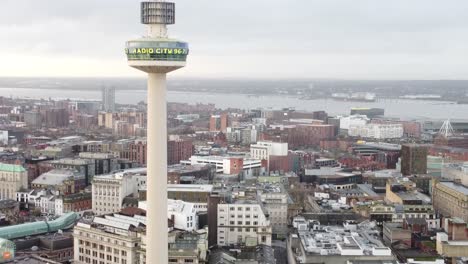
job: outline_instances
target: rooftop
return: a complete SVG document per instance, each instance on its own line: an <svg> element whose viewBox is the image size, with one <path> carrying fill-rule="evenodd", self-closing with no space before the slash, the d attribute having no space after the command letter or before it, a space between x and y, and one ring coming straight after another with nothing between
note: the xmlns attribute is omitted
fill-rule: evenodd
<svg viewBox="0 0 468 264"><path fill-rule="evenodd" d="M464 195L468 195L468 188L460 184L457 184L453 182L440 182L440 184L444 185L444 186L454 190L463 194Z"/></svg>
<svg viewBox="0 0 468 264"><path fill-rule="evenodd" d="M51 185L57 185L61 184L66 180L70 178L78 179L83 178L84 180L84 176L83 174L79 174L77 171L68 169L54 169L50 171L45 173L44 173L32 181L32 184Z"/></svg>
<svg viewBox="0 0 468 264"><path fill-rule="evenodd" d="M136 168L121 170L112 172L112 173L104 175L98 175L94 177L94 180L119 180L123 178L123 176L128 175L146 175L146 171L147 171L146 167L141 167L143 168Z"/></svg>
<svg viewBox="0 0 468 264"><path fill-rule="evenodd" d="M27 171L20 165L18 165L10 164L0 163L0 171L5 172L23 172Z"/></svg>
<svg viewBox="0 0 468 264"><path fill-rule="evenodd" d="M213 186L214 185L188 184L168 184L167 187L167 191L170 192L184 191L185 192L212 192Z"/></svg>
<svg viewBox="0 0 468 264"><path fill-rule="evenodd" d="M351 223L346 223L341 226L323 226L317 223L315 223L311 229L298 231L299 238L304 249L308 254L327 255L363 255L386 256L391 256L391 250L387 247L384 246L380 239L379 232L372 222L365 221L359 224Z"/></svg>

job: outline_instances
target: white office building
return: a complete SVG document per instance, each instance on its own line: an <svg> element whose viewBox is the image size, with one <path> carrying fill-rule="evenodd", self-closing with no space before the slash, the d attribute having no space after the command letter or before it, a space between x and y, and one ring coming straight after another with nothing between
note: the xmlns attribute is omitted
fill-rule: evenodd
<svg viewBox="0 0 468 264"><path fill-rule="evenodd" d="M234 174L241 169L236 166L242 166L242 170L245 176L249 176L258 175L263 172L264 172L264 168L262 168L262 163L260 159L250 158L246 158L241 156L237 157L225 156L192 156L186 161L181 161L181 164L188 165L195 165L199 164L204 165L214 165L216 168L216 173L230 174ZM242 164L236 162L240 159L242 159Z"/></svg>
<svg viewBox="0 0 468 264"><path fill-rule="evenodd" d="M367 124L370 120L366 115L353 115L349 116L341 116L337 117L340 119L340 129L345 130L349 130L351 126L363 126Z"/></svg>
<svg viewBox="0 0 468 264"><path fill-rule="evenodd" d="M92 209L95 214L99 215L118 212L122 209L122 205L124 198L132 194L136 196L139 189L145 188L146 184L146 168L138 168L136 169L130 169L113 173L112 174L95 176L92 185Z"/></svg>
<svg viewBox="0 0 468 264"><path fill-rule="evenodd" d="M168 199L168 209L167 216L168 214L168 219L172 219L174 223L174 228L181 230L189 231L198 230L198 220L197 209L194 203L190 203L179 200Z"/></svg>
<svg viewBox="0 0 468 264"><path fill-rule="evenodd" d="M240 245L257 245L262 244L270 246L272 238L272 228L270 222L267 218L263 209L255 200L239 200L232 204L218 204L218 228L217 241L219 246Z"/></svg>
<svg viewBox="0 0 468 264"><path fill-rule="evenodd" d="M288 143L284 142L259 141L255 144L250 145L250 154L252 158L263 160L269 160L269 156L287 156L288 154Z"/></svg>
<svg viewBox="0 0 468 264"><path fill-rule="evenodd" d="M348 134L349 136L358 137L378 139L388 139L399 138L403 137L403 124L367 124L365 125L353 125L349 127Z"/></svg>
<svg viewBox="0 0 468 264"><path fill-rule="evenodd" d="M138 252L141 242L139 231L146 226L146 217L140 216L130 217L116 214L99 217L95 217L91 223L80 222L76 225L73 232L74 242L74 261L77 263L90 263L103 264L112 263L129 264L138 263L139 256ZM168 234L161 234L165 236Z"/></svg>
<svg viewBox="0 0 468 264"><path fill-rule="evenodd" d="M288 233L288 194L283 189L280 185L271 185L267 186L263 186L262 191L260 191L260 198L266 212L267 212L269 221L270 221L272 227L272 231L273 235L280 237L286 237Z"/></svg>

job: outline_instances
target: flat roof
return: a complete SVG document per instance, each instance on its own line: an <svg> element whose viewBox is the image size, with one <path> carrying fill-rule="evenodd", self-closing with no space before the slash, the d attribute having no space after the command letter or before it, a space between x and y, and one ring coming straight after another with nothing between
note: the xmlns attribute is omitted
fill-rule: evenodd
<svg viewBox="0 0 468 264"><path fill-rule="evenodd" d="M464 186L459 184L455 184L454 182L441 182L439 183L449 188L461 193L465 195L468 195L468 188Z"/></svg>
<svg viewBox="0 0 468 264"><path fill-rule="evenodd" d="M170 192L184 191L187 192L212 192L213 186L214 185L190 184L168 184L167 187L167 191Z"/></svg>

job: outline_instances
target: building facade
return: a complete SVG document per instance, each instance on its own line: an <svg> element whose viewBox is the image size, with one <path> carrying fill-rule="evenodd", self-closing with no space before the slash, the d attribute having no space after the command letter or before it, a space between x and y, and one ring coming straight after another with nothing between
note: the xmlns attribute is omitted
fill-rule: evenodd
<svg viewBox="0 0 468 264"><path fill-rule="evenodd" d="M78 263L109 264L113 263L128 264L138 263L138 256L137 252L141 240L138 235L137 228L140 222L136 221L130 221L125 218L119 218L114 216L112 219L108 219L99 217L95 217L92 223L78 223L75 227L73 232L74 242L74 260Z"/></svg>
<svg viewBox="0 0 468 264"><path fill-rule="evenodd" d="M138 190L146 185L146 175L140 174L142 169L136 169L134 170L128 170L121 172L117 172L113 174L97 176L94 178L92 186L92 209L95 214L99 215L118 212L122 209L124 198L130 195L137 196Z"/></svg>
<svg viewBox="0 0 468 264"><path fill-rule="evenodd" d="M236 203L232 204L218 204L218 215L217 238L217 244L220 246L245 245L254 245L261 244L270 246L272 238L272 227L270 222L267 218L260 204L254 203Z"/></svg>
<svg viewBox="0 0 468 264"><path fill-rule="evenodd" d="M12 200L16 200L16 193L22 189L28 189L28 174L26 170L22 166L18 165L0 163L0 199L3 200L11 199Z"/></svg>
<svg viewBox="0 0 468 264"><path fill-rule="evenodd" d="M428 151L426 146L419 145L413 144L403 144L401 150L401 173L406 176L416 174L427 174L427 161Z"/></svg>
<svg viewBox="0 0 468 264"><path fill-rule="evenodd" d="M445 217L458 217L462 219L466 222L468 222L468 188L462 185L452 182L435 182L433 189L432 197L434 209L436 212L441 214Z"/></svg>

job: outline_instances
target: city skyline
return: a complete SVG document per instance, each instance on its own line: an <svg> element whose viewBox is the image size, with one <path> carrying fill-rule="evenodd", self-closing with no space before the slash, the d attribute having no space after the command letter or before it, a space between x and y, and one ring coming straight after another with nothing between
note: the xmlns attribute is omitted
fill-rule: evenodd
<svg viewBox="0 0 468 264"><path fill-rule="evenodd" d="M466 1L440 2L433 1L259 0L250 1L176 0L24 1L3 0L0 10L0 100L0 262L22 264L163 264L233 264L238 263L261 264L455 264L468 263L468 82Z"/></svg>
<svg viewBox="0 0 468 264"><path fill-rule="evenodd" d="M176 73L174 77L201 78L270 78L277 79L300 78L379 79L464 79L468 71L467 62L463 59L468 52L468 48L460 44L466 42L468 27L463 11L468 4L462 1L455 1L450 5L443 3L420 1L393 1L385 4L367 1L349 3L344 1L296 1L292 3L280 1L252 1L248 6L236 5L226 1L194 1L181 0L177 2L181 14L173 35L186 37L192 42L191 66ZM135 32L142 32L143 28L138 25L137 6L133 1L112 1L113 10L107 9L110 1L82 1L78 4L50 0L39 3L32 1L5 1L0 12L0 28L5 32L0 47L0 54L6 63L2 63L0 70L2 76L110 76L121 77L142 75L125 67L125 59L120 51L124 48L122 44L128 36L139 37ZM210 10L209 15L197 16L205 10Z"/></svg>

